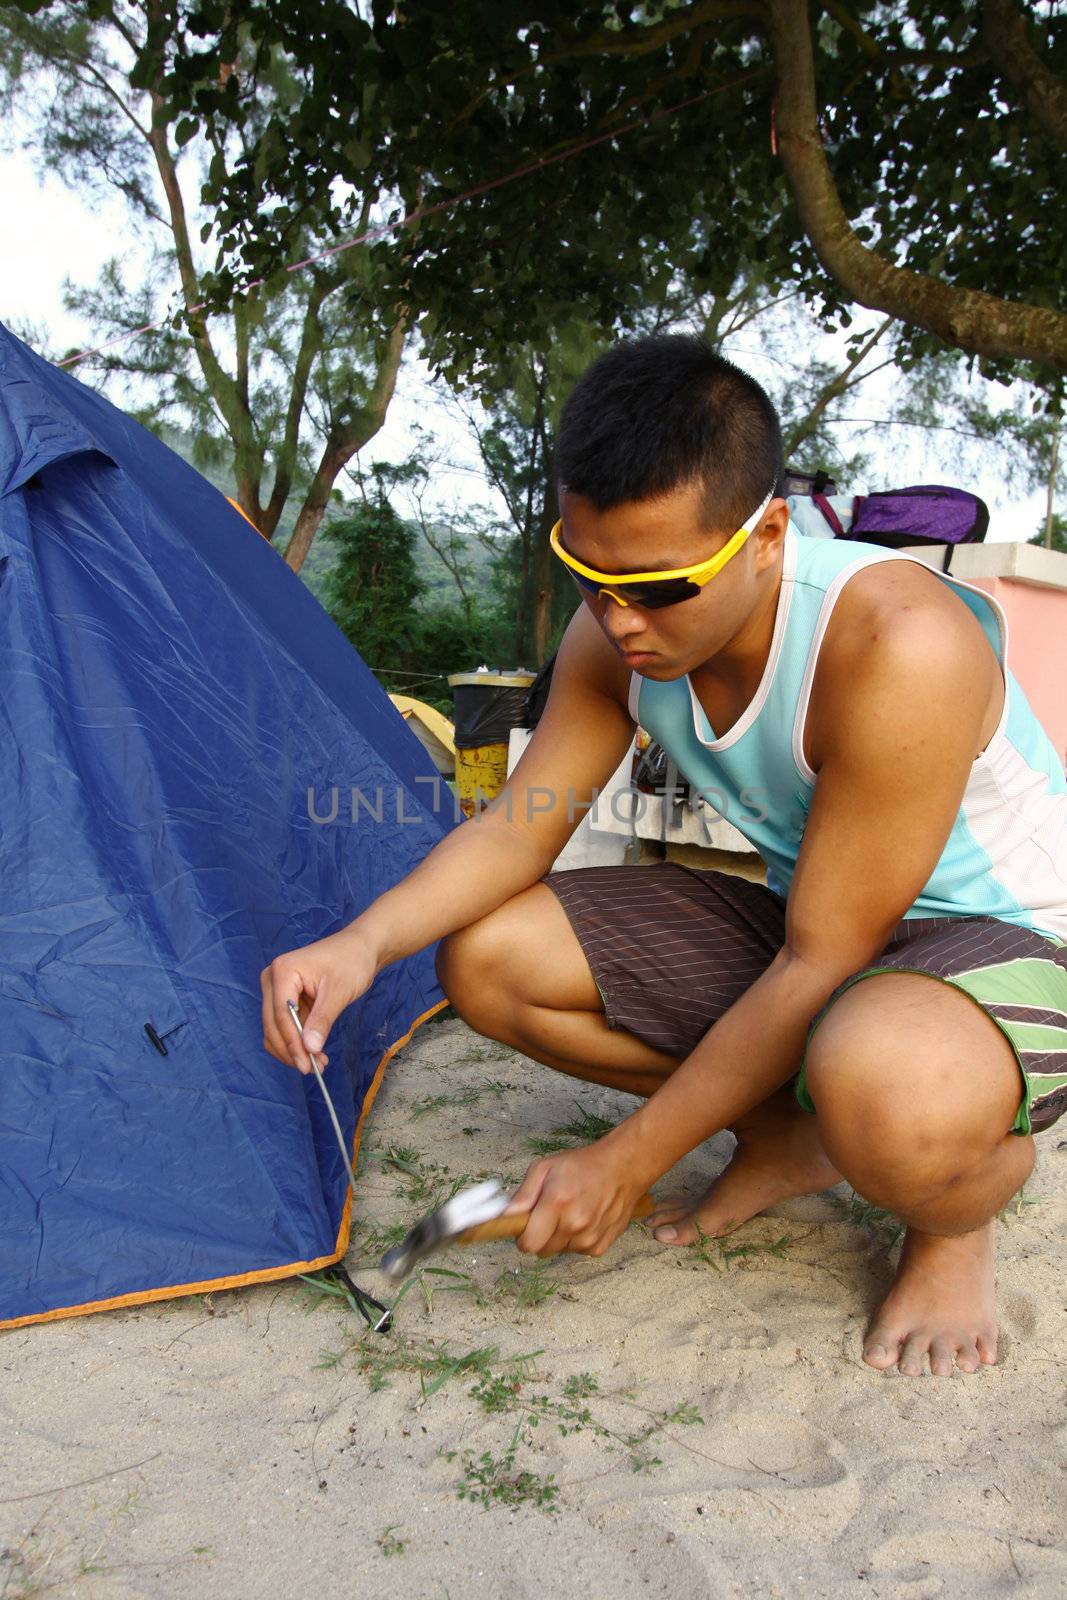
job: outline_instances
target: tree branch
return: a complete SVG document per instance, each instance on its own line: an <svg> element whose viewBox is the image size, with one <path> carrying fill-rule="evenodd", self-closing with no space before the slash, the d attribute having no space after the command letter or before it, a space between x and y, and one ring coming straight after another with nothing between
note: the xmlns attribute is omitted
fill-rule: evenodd
<svg viewBox="0 0 1067 1600"><path fill-rule="evenodd" d="M948 70L974 66L987 59L987 51L981 47L958 51L927 51L919 49L904 49L887 52L852 14L847 4L840 0L822 0L823 8L856 43L862 54L872 63L891 67L908 66L927 66Z"/></svg>
<svg viewBox="0 0 1067 1600"><path fill-rule="evenodd" d="M291 378L288 403L282 441L275 455L273 484L270 499L263 515L262 531L272 537L289 496L295 472L299 442L299 431L313 364L322 349L322 326L318 317L322 303L333 287L325 277L314 274L312 287L305 310L296 358Z"/></svg>
<svg viewBox="0 0 1067 1600"><path fill-rule="evenodd" d="M198 309L203 298L194 259L186 212L175 160L169 145L166 102L159 88L163 62L159 63L150 88L151 119L149 139L165 195L187 319L196 355L209 391L223 416L233 445L237 497L243 510L255 522L260 514L259 495L262 461L258 453L250 411L242 397L239 383L225 370L212 344L204 312ZM161 0L147 0L150 31L165 29Z"/></svg>
<svg viewBox="0 0 1067 1600"><path fill-rule="evenodd" d="M410 309L404 308L389 333L367 402L352 414L347 421L332 427L285 553L285 559L294 571L299 571L321 523L336 478L346 463L381 429L393 395L410 321Z"/></svg>
<svg viewBox="0 0 1067 1600"><path fill-rule="evenodd" d="M803 442L814 435L827 410L834 400L840 398L869 374L857 374L857 370L895 320L887 316L860 346L842 369L822 387L806 414L794 424L783 443L783 451L786 458L793 454Z"/></svg>
<svg viewBox="0 0 1067 1600"><path fill-rule="evenodd" d="M1013 0L984 0L982 11L983 37L994 62L1006 78L1020 94L1027 109L1047 135L1062 149L1067 149L1067 85L1047 67L1029 42L1025 19Z"/></svg>
<svg viewBox="0 0 1067 1600"><path fill-rule="evenodd" d="M666 44L696 28L713 21L747 20L758 21L762 19L762 7L754 0L695 0L689 7L670 12L666 19L655 25L601 31L541 58L542 64L589 55L601 55L634 58L653 53Z"/></svg>
<svg viewBox="0 0 1067 1600"><path fill-rule="evenodd" d="M1003 299L954 285L890 262L860 242L845 212L824 151L818 125L814 64L807 0L766 0L769 30L777 77L777 126L779 150L804 229L824 267L850 299L931 332L948 344L991 359L1025 360L1067 371L1067 315L1053 309Z"/></svg>

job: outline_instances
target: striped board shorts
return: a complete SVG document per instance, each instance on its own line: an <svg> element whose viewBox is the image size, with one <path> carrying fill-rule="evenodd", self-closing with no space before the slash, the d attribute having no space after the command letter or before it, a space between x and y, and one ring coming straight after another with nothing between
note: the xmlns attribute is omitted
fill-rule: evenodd
<svg viewBox="0 0 1067 1600"><path fill-rule="evenodd" d="M652 1047L680 1058L688 1055L714 1022L762 973L785 943L785 900L764 886L727 873L666 863L652 866L592 868L551 873L544 881L558 898L579 941L601 995L609 1027L629 1030ZM1021 1070L1024 1090L1012 1132L1025 1135L1051 1126L1067 1108L1067 945L990 916L913 919L902 920L876 961L845 979L811 1021L808 1037L841 993L865 977L886 971L927 974L968 995L995 1022L1010 1043ZM814 1109L806 1092L802 1066L796 1096L805 1109Z"/></svg>

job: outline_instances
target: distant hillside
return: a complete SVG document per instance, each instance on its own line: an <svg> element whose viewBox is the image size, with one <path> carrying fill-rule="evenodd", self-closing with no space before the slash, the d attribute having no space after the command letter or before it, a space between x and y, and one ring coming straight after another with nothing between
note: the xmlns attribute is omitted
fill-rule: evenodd
<svg viewBox="0 0 1067 1600"><path fill-rule="evenodd" d="M456 603L458 594L451 575L420 533L416 548L416 565L419 577L425 586L425 595L420 603L424 607ZM192 435L168 424L155 430L164 442L224 494L233 498L237 491L229 472L198 464L194 458ZM300 576L317 599L322 600L325 582L334 563L329 543L323 536L331 516L343 514L341 506L327 512L323 525L302 567ZM474 587L480 596L488 597L492 588L492 554L477 540L465 535L463 542L466 553L466 562L472 573ZM296 509L291 502L281 520L272 542L276 549L283 551L289 540L295 523Z"/></svg>

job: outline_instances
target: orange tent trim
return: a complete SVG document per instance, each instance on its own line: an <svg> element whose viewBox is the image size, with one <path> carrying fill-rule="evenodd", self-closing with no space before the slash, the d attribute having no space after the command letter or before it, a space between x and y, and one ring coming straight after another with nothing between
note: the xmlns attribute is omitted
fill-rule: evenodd
<svg viewBox="0 0 1067 1600"><path fill-rule="evenodd" d="M243 509L236 500L229 496L224 496L228 502L249 525L269 543L271 543L267 536L254 522Z"/></svg>
<svg viewBox="0 0 1067 1600"><path fill-rule="evenodd" d="M0 1320L0 1331L11 1330L34 1324L70 1318L191 1295L279 1280L302 1273L311 1272L336 1263L345 1255L350 1239L352 1192L348 1187L334 1252L312 1260L296 1262L208 1281L191 1283L135 1292L105 1300L89 1302L13 1319ZM417 1028L447 1005L448 1001L441 1001L416 1018L404 1035L388 1048L378 1064L354 1134L352 1161L355 1166L364 1123L376 1097L389 1061L410 1040Z"/></svg>

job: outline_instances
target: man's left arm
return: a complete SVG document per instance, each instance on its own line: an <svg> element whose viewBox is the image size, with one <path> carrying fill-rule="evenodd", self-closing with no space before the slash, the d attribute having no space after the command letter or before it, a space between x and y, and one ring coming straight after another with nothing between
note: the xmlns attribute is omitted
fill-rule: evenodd
<svg viewBox="0 0 1067 1600"><path fill-rule="evenodd" d="M637 1198L681 1157L773 1094L798 1069L811 1019L841 981L876 958L931 875L949 837L980 742L994 668L973 617L938 606L897 613L881 638L877 620L836 664L832 679L820 693L820 725L828 730L808 820L787 904L785 944L760 978L728 1009L666 1083L639 1109L595 1145L533 1163L512 1203L514 1209L534 1209L520 1247L546 1255L567 1249L600 1255L625 1227Z"/></svg>

